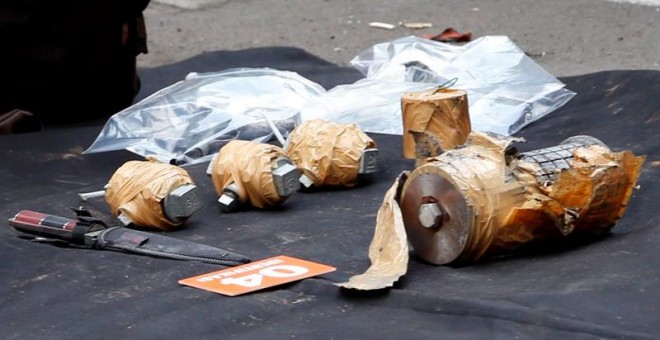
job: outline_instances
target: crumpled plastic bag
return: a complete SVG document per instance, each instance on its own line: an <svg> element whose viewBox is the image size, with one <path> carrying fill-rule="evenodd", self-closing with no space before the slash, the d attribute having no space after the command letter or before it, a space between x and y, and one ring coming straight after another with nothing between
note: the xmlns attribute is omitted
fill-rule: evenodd
<svg viewBox="0 0 660 340"><path fill-rule="evenodd" d="M461 46L442 43L413 36L409 36L389 42L378 44L356 56L350 63L367 77L358 88L377 88L378 84L389 83L405 84L409 82L415 82L408 91L422 90L419 83L441 83L456 78L456 82L451 88L467 90L472 130L493 132L503 135L511 135L530 123L542 117L563 105L576 94L572 91L565 89L565 85L539 66L521 50L507 36L486 36ZM363 126L358 123L365 131L402 134L401 125L397 129L393 129L395 112L400 112L400 97L392 99L392 105L381 105L382 114L386 116L387 121L383 121L377 126ZM353 91L345 88L341 91Z"/></svg>
<svg viewBox="0 0 660 340"><path fill-rule="evenodd" d="M203 74L191 73L182 81L166 88L111 117L97 139L85 153L125 149L144 156L175 164L192 164L209 161L221 146L234 139L268 142L273 136L268 120L285 136L302 120L317 118L344 124L354 123L366 132L402 134L401 97L403 93L422 91L456 79L452 88L467 90L472 130L492 132L508 136L565 104L576 94L564 88L563 84L536 64L506 36L485 36L462 46L457 46L410 36L374 46L355 57L351 63L367 77L352 84L339 85L327 92L319 85L293 72L268 69L232 69L220 72Z"/></svg>
<svg viewBox="0 0 660 340"><path fill-rule="evenodd" d="M283 71L266 68L256 69L242 68L213 73L191 73L184 80L167 87L114 115L110 118L95 141L84 153L91 153L125 149L145 157L150 157L166 163L179 164L193 164L210 161L222 146L234 139L264 142L273 138L273 131L264 117L272 121L284 136L300 122L302 109L313 99L325 93L323 87L302 77L295 72Z"/></svg>

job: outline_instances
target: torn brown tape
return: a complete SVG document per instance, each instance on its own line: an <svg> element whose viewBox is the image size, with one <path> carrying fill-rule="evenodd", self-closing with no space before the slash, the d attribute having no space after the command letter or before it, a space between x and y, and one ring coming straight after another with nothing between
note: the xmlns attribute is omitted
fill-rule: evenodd
<svg viewBox="0 0 660 340"><path fill-rule="evenodd" d="M212 181L217 194L221 195L224 189L231 184L235 184L238 189L238 195L242 204L249 201L252 206L259 208L277 205L285 201L287 197L283 197L278 194L273 178L272 170L277 159L286 155L283 150L276 146L268 144L237 140L233 140L225 145L219 152L212 169Z"/></svg>
<svg viewBox="0 0 660 340"><path fill-rule="evenodd" d="M471 130L467 93L461 89L432 89L420 92L406 93L401 97L401 104L403 124L403 154L406 159L420 159L437 156L444 151L452 149L464 143Z"/></svg>
<svg viewBox="0 0 660 340"><path fill-rule="evenodd" d="M290 133L288 138L286 150L287 156L313 181L315 186L345 186L350 187L356 184L362 156L365 150L376 147L375 141L361 131L356 124L339 124L315 119L304 122Z"/></svg>
<svg viewBox="0 0 660 340"><path fill-rule="evenodd" d="M396 200L400 177L399 177L385 195L381 206L378 212L374 235L369 248L369 258L372 264L365 273L351 277L347 282L336 284L341 287L362 290L372 290L390 287L402 276L406 274L408 261L408 245L400 209Z"/></svg>
<svg viewBox="0 0 660 340"><path fill-rule="evenodd" d="M167 230L180 226L183 222L173 222L165 216L161 202L170 192L181 185L194 184L192 178L184 169L172 165L147 161L129 161L116 170L108 183L105 196L107 201L114 216L122 214L126 216L137 226Z"/></svg>
<svg viewBox="0 0 660 340"><path fill-rule="evenodd" d="M553 183L539 184L538 188L525 187L528 197L535 199L528 199L524 205L514 210L508 223L512 225L528 225L526 214L536 215L546 222L536 222L548 225L555 224L563 236L573 233L590 234L601 234L607 231L622 217L640 173L645 156L635 156L631 151L613 152L604 146L594 145L574 149L570 168L559 171ZM513 165L515 176L524 178L529 172L530 167L522 161Z"/></svg>

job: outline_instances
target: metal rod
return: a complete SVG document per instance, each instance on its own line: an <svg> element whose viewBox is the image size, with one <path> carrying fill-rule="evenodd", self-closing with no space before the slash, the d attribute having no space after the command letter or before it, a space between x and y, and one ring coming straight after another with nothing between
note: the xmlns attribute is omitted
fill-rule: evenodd
<svg viewBox="0 0 660 340"><path fill-rule="evenodd" d="M81 200L83 201L87 201L87 199L105 196L105 190L101 190L97 191L84 193L80 193L78 194Z"/></svg>
<svg viewBox="0 0 660 340"><path fill-rule="evenodd" d="M271 120L262 112L262 115L263 117L267 122L273 132L275 136L281 144L283 146L284 146L286 142L279 130Z"/></svg>

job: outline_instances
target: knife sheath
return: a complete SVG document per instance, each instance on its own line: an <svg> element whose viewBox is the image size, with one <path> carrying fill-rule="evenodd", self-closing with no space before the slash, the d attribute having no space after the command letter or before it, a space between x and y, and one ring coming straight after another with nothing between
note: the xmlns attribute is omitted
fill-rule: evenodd
<svg viewBox="0 0 660 340"><path fill-rule="evenodd" d="M234 266L244 264L251 261L247 257L228 251L205 245L156 234L143 232L120 227L116 227L98 232L96 244L93 246L98 249L113 250L125 252L179 260L191 260L214 264L218 264L228 266Z"/></svg>

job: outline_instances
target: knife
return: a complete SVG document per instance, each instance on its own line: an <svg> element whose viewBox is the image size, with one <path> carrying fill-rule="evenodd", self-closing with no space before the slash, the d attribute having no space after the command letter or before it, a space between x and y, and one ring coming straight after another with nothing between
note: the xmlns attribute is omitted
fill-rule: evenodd
<svg viewBox="0 0 660 340"><path fill-rule="evenodd" d="M94 218L83 210L75 210L79 215L77 219L73 219L27 210L22 210L9 220L9 224L19 231L37 237L59 240L71 244L93 249L108 250L180 260L196 261L227 266L234 266L249 263L251 260L245 256L225 250L197 243L156 234L139 231L123 227L108 227L103 221Z"/></svg>

